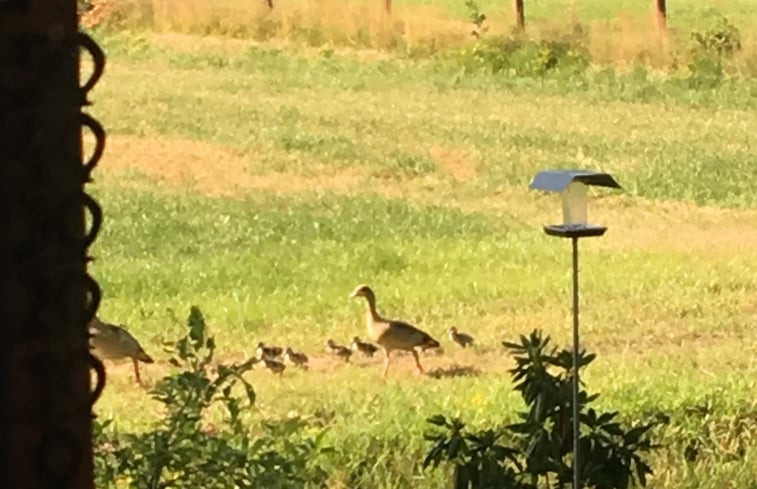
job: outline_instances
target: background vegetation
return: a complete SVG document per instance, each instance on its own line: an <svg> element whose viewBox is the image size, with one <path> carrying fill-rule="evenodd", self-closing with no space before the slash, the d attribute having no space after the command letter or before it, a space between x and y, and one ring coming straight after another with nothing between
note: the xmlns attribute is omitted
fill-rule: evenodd
<svg viewBox="0 0 757 489"><path fill-rule="evenodd" d="M108 147L93 186L107 216L91 268L104 290L102 319L126 323L160 363L142 370L149 383L171 372L161 342L180 336L190 304L200 305L216 342L218 362L240 361L252 354L258 341L288 344L313 356L310 372L287 371L281 379L257 367L245 377L257 388L257 403L242 414L246 422L296 419L303 439L314 436L335 450L317 455L332 487L440 487L449 471L423 471L425 418L439 412L461 417L472 429L513 421L523 406L506 373L513 364L500 343L540 327L562 345L569 341L569 251L566 243L543 235L540 225L560 219L556 199L527 191L531 175L547 167L589 167L613 172L625 190L594 195L589 219L610 226L607 236L582 242L583 339L598 356L585 376L599 408L638 420L663 410L672 420L653 434L664 446L649 457L654 487L751 487L757 468L755 385L757 341L750 335L757 316L757 163L754 13L747 2L683 2L671 7L672 35L663 43L648 30L646 2L576 2L557 20L551 2L530 2L527 36L512 35L504 7L481 1L489 28L478 40L470 36L472 7L450 2L430 8L418 3L398 4L396 15L387 19L377 5L292 2L270 12L246 2L123 2L111 3L112 13L93 32L108 54L106 74L96 90L93 111L109 130ZM443 341L444 354L423 358L431 376L413 377L409 359L400 358L386 382L380 382L378 361L361 360L345 366L321 353L326 337L344 342L364 333L360 306L346 296L360 282L372 283L383 313L412 321ZM101 418L115 418L108 432L145 430L163 414L163 407L132 382L129 363L109 367L109 384L96 407ZM475 335L478 345L473 351L457 351L443 336L451 324ZM722 39L738 40L739 49L723 49Z"/></svg>

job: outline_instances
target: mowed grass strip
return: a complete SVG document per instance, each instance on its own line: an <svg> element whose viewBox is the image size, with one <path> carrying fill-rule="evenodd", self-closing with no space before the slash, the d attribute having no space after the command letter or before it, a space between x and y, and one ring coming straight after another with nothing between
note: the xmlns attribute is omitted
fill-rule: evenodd
<svg viewBox="0 0 757 489"><path fill-rule="evenodd" d="M566 87L563 95L513 91L495 87L485 77L475 77L458 89L448 83L453 76L425 63L414 65L402 60L359 62L351 57L310 58L279 51L265 67L175 68L159 60L120 64L117 57L110 67L112 84L106 79L100 89L100 115L112 134L161 135L219 144L243 156L256 174L274 171L306 175L344 171L397 180L409 177L443 175L445 155L451 155L477 175L461 191L492 192L501 184L516 185L528 180L538 169L550 166L592 166L623 175L625 189L639 196L753 207L756 197L748 185L757 179L757 157L754 152L756 112L747 107L722 107L716 100L706 107L617 101L598 102ZM242 56L254 59L270 57L266 50L254 49Z"/></svg>

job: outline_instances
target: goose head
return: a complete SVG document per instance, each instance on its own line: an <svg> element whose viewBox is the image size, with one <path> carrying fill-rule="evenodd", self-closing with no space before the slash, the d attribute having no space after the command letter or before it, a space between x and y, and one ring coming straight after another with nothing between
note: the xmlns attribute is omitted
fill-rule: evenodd
<svg viewBox="0 0 757 489"><path fill-rule="evenodd" d="M350 299L358 297L364 297L367 299L375 299L375 295L371 288L368 285L362 284L356 287L349 296Z"/></svg>

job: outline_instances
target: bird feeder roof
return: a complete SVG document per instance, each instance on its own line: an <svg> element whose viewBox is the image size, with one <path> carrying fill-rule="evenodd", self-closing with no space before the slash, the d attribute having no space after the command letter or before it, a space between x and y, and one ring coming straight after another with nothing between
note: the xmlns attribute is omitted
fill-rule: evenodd
<svg viewBox="0 0 757 489"><path fill-rule="evenodd" d="M575 181L580 182L586 185L616 188L621 188L611 175L604 173L587 170L547 170L538 173L533 179L530 185L531 189L560 192L566 189L569 184Z"/></svg>

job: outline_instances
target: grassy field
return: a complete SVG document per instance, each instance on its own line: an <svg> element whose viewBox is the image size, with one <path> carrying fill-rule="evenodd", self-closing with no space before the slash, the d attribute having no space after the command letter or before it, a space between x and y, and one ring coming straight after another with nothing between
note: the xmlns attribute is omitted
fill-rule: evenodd
<svg viewBox="0 0 757 489"><path fill-rule="evenodd" d="M287 371L281 379L257 369L249 377L259 394L255 417L302 416L328 429L326 441L333 445L330 488L442 488L445 472L422 472L424 418L436 413L457 414L477 427L512 419L521 406L506 372L512 364L499 343L540 327L562 344L570 341L569 243L545 236L540 225L560 220L558 199L527 191L531 176L545 167L586 167L612 172L625 189L594 194L589 219L610 226L606 237L582 241L582 331L586 346L599 355L585 379L603 407L621 410L629 420L660 410L671 413L673 423L657 434L664 445L652 458L654 488L754 487L757 459L755 388L757 343L751 331L757 322L757 121L754 79L733 79L709 89L686 89L675 81L632 74L584 79L498 77L461 72L450 57L411 59L385 52L261 44L247 40L144 32L140 34L97 34L109 57L106 75L96 89L93 111L109 131L108 147L91 188L105 210L105 227L95 245L92 271L103 289L102 318L127 324L159 362L142 370L148 386L170 370L160 344L181 334L191 304L202 307L224 360L252 355L258 341L292 345L314 357L310 372ZM422 358L431 376L413 376L410 357L399 357L387 381L380 381L380 360L360 360L345 366L322 353L327 337L343 342L364 333L362 305L346 298L358 283L371 283L384 314L413 322L443 341L444 353ZM109 385L95 409L102 418L116 417L119 430L142 429L161 414L145 390L134 385L129 364L110 365ZM453 324L477 337L477 347L463 352L448 342L444 331ZM686 462L682 449L694 438L704 443L699 460ZM600 6L577 13L598 18L607 15ZM471 376L446 375L461 366L476 370ZM531 2L534 17L551 2ZM748 7L732 1L734 12Z"/></svg>

